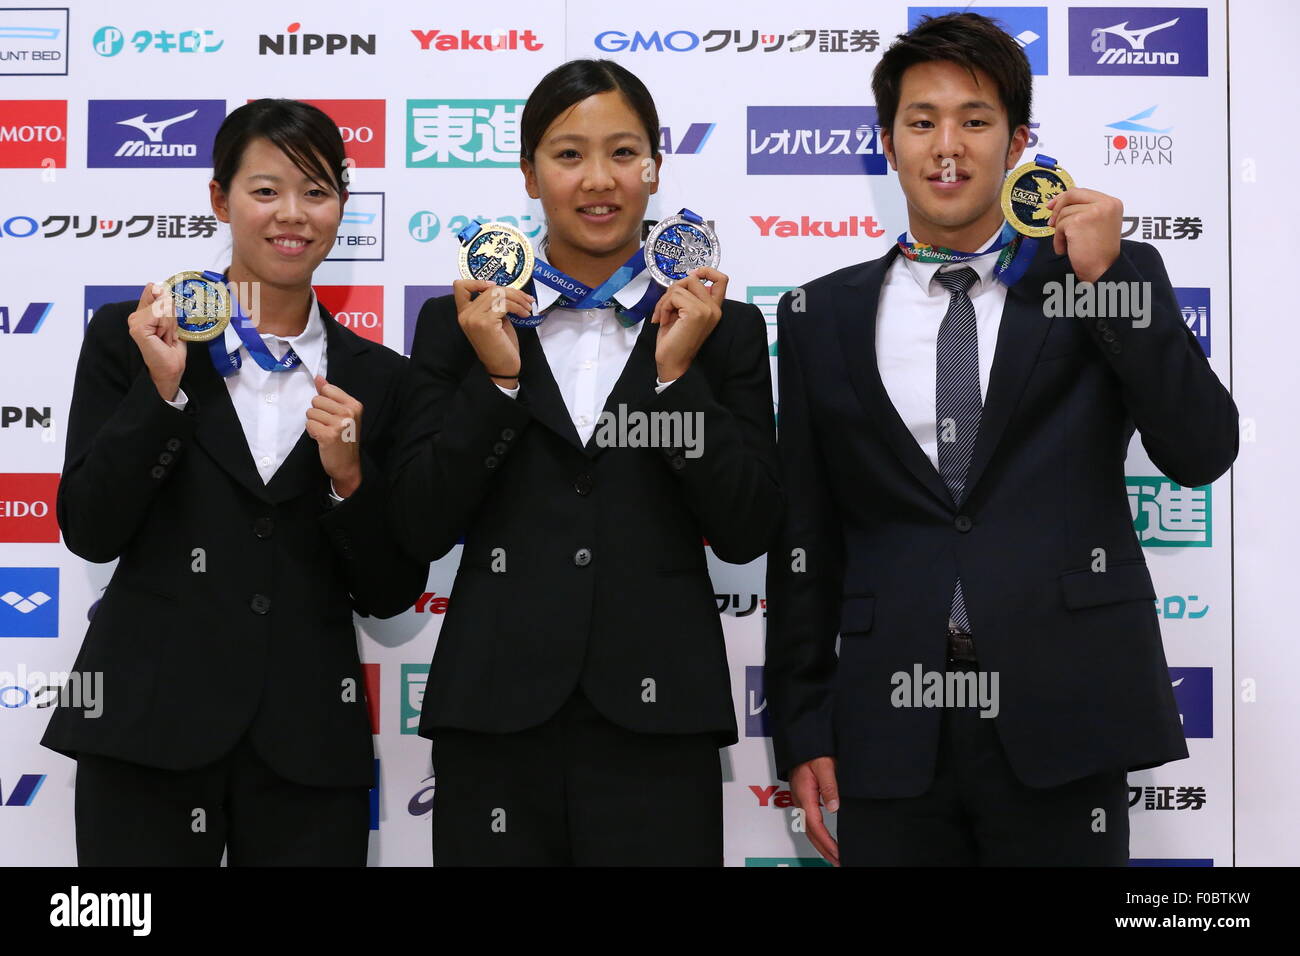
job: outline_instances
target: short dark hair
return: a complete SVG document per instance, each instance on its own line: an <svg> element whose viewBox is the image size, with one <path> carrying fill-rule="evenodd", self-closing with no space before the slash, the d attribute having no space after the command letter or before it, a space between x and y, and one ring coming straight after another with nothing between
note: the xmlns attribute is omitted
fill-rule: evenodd
<svg viewBox="0 0 1300 956"><path fill-rule="evenodd" d="M900 35L884 54L873 72L872 85L880 128L892 134L900 97L903 73L912 65L932 61L951 61L973 73L977 67L991 78L997 86L1000 99L1007 112L1010 130L1029 124L1032 104L1032 73L1027 59L1020 45L992 19L975 13L952 13L937 17L923 17L911 31Z"/></svg>
<svg viewBox="0 0 1300 956"><path fill-rule="evenodd" d="M334 121L317 107L296 100L261 98L239 107L227 116L216 134L213 145L213 178L227 194L247 146L254 138L265 138L285 153L299 170L316 182L332 185L341 197L347 186L343 178L345 151L340 131Z"/></svg>
<svg viewBox="0 0 1300 956"><path fill-rule="evenodd" d="M561 113L590 96L615 90L620 92L644 125L652 157L659 156L660 127L657 110L649 91L638 77L616 62L602 59L576 59L562 64L543 77L527 99L521 121L521 157L531 162L545 132Z"/></svg>

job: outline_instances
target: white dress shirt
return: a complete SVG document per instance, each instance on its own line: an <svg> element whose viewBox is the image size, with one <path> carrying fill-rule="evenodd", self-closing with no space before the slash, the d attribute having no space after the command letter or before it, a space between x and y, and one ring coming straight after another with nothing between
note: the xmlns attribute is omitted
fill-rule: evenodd
<svg viewBox="0 0 1300 956"><path fill-rule="evenodd" d="M291 346L301 360L299 365L287 371L275 372L262 369L243 344L233 324L226 328L222 342L228 355L240 351L241 367L223 378L258 472L264 483L268 483L305 431L307 411L317 393L314 375L327 375L325 327L318 310L316 293L312 290L307 322L301 334L287 338L262 332L261 338L275 358L280 359ZM176 399L168 403L180 410L186 406L188 397L179 389Z"/></svg>
<svg viewBox="0 0 1300 956"><path fill-rule="evenodd" d="M968 293L976 313L980 387L982 401L986 396L1007 287L992 275L997 256L992 253L959 263L921 263L900 254L890 267L883 282L877 311L876 348L879 373L889 398L918 445L938 469L936 388L937 336L950 301L950 292L934 279L936 273L968 267L975 269L979 277ZM978 248L985 250L996 242L1002 227ZM907 241L915 241L909 231Z"/></svg>
<svg viewBox="0 0 1300 956"><path fill-rule="evenodd" d="M581 310L553 306L562 293L542 283L535 282L536 309L538 313L546 312L546 318L536 329L544 354L581 441L585 445L596 429L599 417L632 352L643 325L650 316L633 326L625 327L619 322L614 307ZM638 303L653 280L648 271L643 271L613 296L626 310ZM518 396L519 386L509 389L497 385L503 393L513 398ZM669 384L656 379L656 393L662 392ZM546 245L544 240L539 253L545 258Z"/></svg>

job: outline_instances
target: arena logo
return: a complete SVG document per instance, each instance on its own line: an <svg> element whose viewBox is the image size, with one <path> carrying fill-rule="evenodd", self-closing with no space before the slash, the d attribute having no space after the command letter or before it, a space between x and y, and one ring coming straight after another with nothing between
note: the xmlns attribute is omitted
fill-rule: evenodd
<svg viewBox="0 0 1300 956"><path fill-rule="evenodd" d="M23 473L19 474L0 474L0 543L58 543L60 534L57 520L56 501L60 474Z"/></svg>
<svg viewBox="0 0 1300 956"><path fill-rule="evenodd" d="M258 55L311 55L316 54L335 55L341 52L350 55L375 55L376 34L323 34L301 33L301 22L292 22L286 29L285 33L273 35L259 34Z"/></svg>
<svg viewBox="0 0 1300 956"><path fill-rule="evenodd" d="M815 220L804 214L799 220L784 219L779 216L750 216L763 238L824 237L835 238L864 236L879 237L885 232L872 216L854 217L838 220Z"/></svg>
<svg viewBox="0 0 1300 956"><path fill-rule="evenodd" d="M87 164L88 168L206 168L210 165L212 144L226 113L225 100L89 100L88 105L88 143Z"/></svg>
<svg viewBox="0 0 1300 956"><path fill-rule="evenodd" d="M0 572L0 638L54 638L58 636L59 568L1 567Z"/></svg>
<svg viewBox="0 0 1300 956"><path fill-rule="evenodd" d="M67 100L0 100L0 168L65 168L66 163Z"/></svg>
<svg viewBox="0 0 1300 956"><path fill-rule="evenodd" d="M318 299L340 324L366 339L382 345L384 338L384 287L380 285L350 286L314 286Z"/></svg>
<svg viewBox="0 0 1300 956"><path fill-rule="evenodd" d="M384 218L385 196L384 192L350 192L336 237L334 252L324 261L384 261Z"/></svg>
<svg viewBox="0 0 1300 956"><path fill-rule="evenodd" d="M1203 8L1145 7L1071 7L1069 11L1069 73L1073 75L1208 76L1207 10Z"/></svg>
<svg viewBox="0 0 1300 956"><path fill-rule="evenodd" d="M0 304L0 333L7 334L34 334L38 332L44 323L52 308L52 303L37 303L30 303L23 307L21 313L16 320L11 319L11 311L9 306Z"/></svg>
<svg viewBox="0 0 1300 956"><path fill-rule="evenodd" d="M1158 128L1144 122L1157 110L1159 106L1152 106L1125 119L1107 124L1107 128L1120 131L1104 134L1106 150L1103 166L1161 166L1173 164L1174 139L1169 134L1172 127Z"/></svg>
<svg viewBox="0 0 1300 956"><path fill-rule="evenodd" d="M7 429L11 427L40 428L50 428L51 420L51 407L13 406L0 406L0 429Z"/></svg>
<svg viewBox="0 0 1300 956"><path fill-rule="evenodd" d="M412 29L411 33L419 43L421 51L485 51L518 50L535 51L543 49L544 45L531 29L518 30L514 29L497 31L492 33L473 33L468 30L446 32L438 30L424 30Z"/></svg>
<svg viewBox="0 0 1300 956"><path fill-rule="evenodd" d="M322 110L338 125L345 147L346 156L356 168L381 168L385 166L386 132L385 99L310 99L304 101Z"/></svg>
<svg viewBox="0 0 1300 956"><path fill-rule="evenodd" d="M1211 295L1209 287L1176 287L1174 291L1185 323L1195 336L1207 357L1211 357L1211 315L1210 304Z"/></svg>
<svg viewBox="0 0 1300 956"><path fill-rule="evenodd" d="M1033 75L1045 75L1049 74L1048 7L958 6L908 7L908 30L913 30L924 16L936 17L951 13L967 12L982 15L994 20L1023 50L1028 61Z"/></svg>
<svg viewBox="0 0 1300 956"><path fill-rule="evenodd" d="M18 76L53 75L67 75L69 9L61 8L0 8L0 75Z"/></svg>
<svg viewBox="0 0 1300 956"><path fill-rule="evenodd" d="M747 172L751 175L886 175L890 169L879 137L878 114L875 106L749 106L748 111L748 147Z"/></svg>

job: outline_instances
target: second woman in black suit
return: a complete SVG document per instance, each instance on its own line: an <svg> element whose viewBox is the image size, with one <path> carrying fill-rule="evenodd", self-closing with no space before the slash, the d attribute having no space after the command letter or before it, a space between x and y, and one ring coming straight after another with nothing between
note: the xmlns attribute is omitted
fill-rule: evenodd
<svg viewBox="0 0 1300 956"><path fill-rule="evenodd" d="M757 308L725 298L727 276L707 267L672 285L642 319L650 278L644 271L606 298L577 302L540 283L523 291L466 279L422 308L412 351L410 425L396 475L394 500L407 548L420 559L440 557L464 535L460 567L426 686L420 732L434 741L434 864L721 864L723 855L719 748L737 740L724 640L705 559L704 538L721 560L743 564L763 554L780 515L766 328ZM594 290L640 252L642 221L662 163L656 107L642 82L614 62L578 60L555 69L535 88L523 111L521 169L528 194L542 203L548 227L539 257ZM668 438L656 443L634 433L637 420ZM507 311L535 322L517 329Z"/></svg>

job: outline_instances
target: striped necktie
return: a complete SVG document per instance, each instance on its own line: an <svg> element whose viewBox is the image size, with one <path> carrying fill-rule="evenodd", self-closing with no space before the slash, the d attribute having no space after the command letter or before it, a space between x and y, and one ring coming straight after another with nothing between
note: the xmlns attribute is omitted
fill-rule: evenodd
<svg viewBox="0 0 1300 956"><path fill-rule="evenodd" d="M963 499L967 474L979 427L982 408L976 314L967 291L979 280L976 271L968 266L954 271L936 273L935 279L950 292L950 302L938 332L936 372L936 423L939 471L956 505L960 505ZM968 634L971 630L960 579L956 583L950 614L951 622Z"/></svg>

